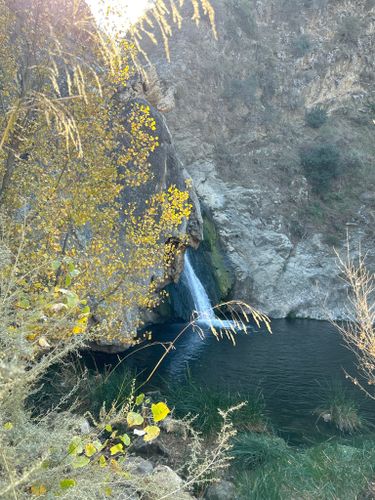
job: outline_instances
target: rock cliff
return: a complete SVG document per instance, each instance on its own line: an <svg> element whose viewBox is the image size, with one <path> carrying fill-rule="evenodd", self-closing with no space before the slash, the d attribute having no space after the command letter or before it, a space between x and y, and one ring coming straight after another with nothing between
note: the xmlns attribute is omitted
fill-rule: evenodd
<svg viewBox="0 0 375 500"><path fill-rule="evenodd" d="M351 249L356 253L360 242L363 253L367 252L369 267L375 268L374 230L375 208L374 136L375 132L374 61L375 0L214 0L219 41L215 41L208 23L203 19L198 27L187 22L174 36L171 45L171 64L166 63L162 46L150 46L146 49L158 71L168 122L177 151L193 180L202 205L209 219L215 224L228 267L235 281L230 293L232 297L244 299L274 317L342 318L345 313L346 286L339 274L334 251L344 252L348 232ZM335 151L335 171L328 183L325 176L332 164L323 162L322 178L314 179L306 166L317 151L318 162L322 151Z"/></svg>

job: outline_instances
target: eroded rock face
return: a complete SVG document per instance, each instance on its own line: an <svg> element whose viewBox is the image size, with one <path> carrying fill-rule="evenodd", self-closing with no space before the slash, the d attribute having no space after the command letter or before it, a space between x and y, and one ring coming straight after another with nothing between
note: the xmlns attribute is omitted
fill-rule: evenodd
<svg viewBox="0 0 375 500"><path fill-rule="evenodd" d="M270 214L270 220L264 221L256 212L252 214L248 206L260 206L265 202L267 193L259 189L233 188L218 178L214 164L202 162L192 170L195 186L203 203L209 206L234 272L236 281L232 296L248 301L275 318L282 318L287 316L306 317L320 319L327 318L330 314L338 318L343 316L346 293L345 283L339 276L339 271L336 265L336 257L332 249L324 240L324 235L316 233L295 243L283 230L283 222L280 216ZM357 242L362 234L358 230Z"/></svg>
<svg viewBox="0 0 375 500"><path fill-rule="evenodd" d="M200 200L214 221L235 280L232 296L249 302L274 317L343 318L346 314L346 286L339 273L334 248L344 255L347 233L354 255L362 246L362 253L367 252L369 268L375 269L374 138L374 113L371 95L375 63L373 55L375 17L374 2L365 0L341 2L334 0L287 0L283 2L268 0L214 0L219 36L218 43L214 40L207 21L203 20L200 27L187 23L175 34L171 46L171 64L167 64L161 47L149 47L148 52L157 66L164 93L174 90L176 105L166 116L177 151L193 180ZM340 154L339 174L327 192L315 193L302 168L300 152L307 144L333 144ZM317 128L306 125L305 115L317 105L327 110L327 121Z"/></svg>

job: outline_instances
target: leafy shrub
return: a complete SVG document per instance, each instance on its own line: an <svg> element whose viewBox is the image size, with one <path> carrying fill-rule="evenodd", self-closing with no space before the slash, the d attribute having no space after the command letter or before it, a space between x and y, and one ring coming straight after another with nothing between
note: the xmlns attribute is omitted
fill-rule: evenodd
<svg viewBox="0 0 375 500"><path fill-rule="evenodd" d="M337 34L337 39L345 43L357 45L359 37L361 33L361 22L357 17L353 16L346 16L342 21L338 29Z"/></svg>
<svg viewBox="0 0 375 500"><path fill-rule="evenodd" d="M375 101L368 101L368 103L366 105L366 109L370 115L375 115Z"/></svg>
<svg viewBox="0 0 375 500"><path fill-rule="evenodd" d="M321 127L327 120L328 116L327 117L327 113L323 108L319 107L315 107L305 113L305 121L307 125L313 128L317 129Z"/></svg>
<svg viewBox="0 0 375 500"><path fill-rule="evenodd" d="M325 243L331 247L333 247L337 248L341 242L342 240L342 236L341 232L339 233L337 233L329 232L324 235L324 243Z"/></svg>
<svg viewBox="0 0 375 500"><path fill-rule="evenodd" d="M233 164L233 158L231 153L228 147L224 141L220 141L222 142L217 142L214 146L214 153L215 159L218 163L223 164L227 167Z"/></svg>
<svg viewBox="0 0 375 500"><path fill-rule="evenodd" d="M304 148L300 151L301 163L303 167L305 175L315 191L317 193L326 191L330 186L332 180L338 176L339 172L340 154L338 148L333 144L328 143L326 144L311 145Z"/></svg>
<svg viewBox="0 0 375 500"><path fill-rule="evenodd" d="M235 28L239 27L249 38L256 38L258 34L258 29L253 12L254 7L252 3L248 0L231 0L231 4L230 7L235 16Z"/></svg>
<svg viewBox="0 0 375 500"><path fill-rule="evenodd" d="M224 90L222 96L226 99L230 101L237 99L243 102L249 107L255 103L255 94L257 87L257 81L256 77L251 76L246 79L231 79L226 82Z"/></svg>
<svg viewBox="0 0 375 500"><path fill-rule="evenodd" d="M302 34L297 38L293 41L292 48L293 55L298 58L300 58L307 54L311 48L311 43L310 39L308 35Z"/></svg>

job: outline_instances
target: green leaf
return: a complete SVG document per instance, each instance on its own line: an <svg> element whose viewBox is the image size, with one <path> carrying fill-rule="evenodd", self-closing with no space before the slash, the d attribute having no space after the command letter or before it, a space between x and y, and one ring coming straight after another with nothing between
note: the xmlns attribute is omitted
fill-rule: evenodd
<svg viewBox="0 0 375 500"><path fill-rule="evenodd" d="M73 308L77 306L79 303L80 302L79 299L78 295L74 292L71 291L63 288L58 289L58 290L61 294L65 295L67 304L69 308Z"/></svg>
<svg viewBox="0 0 375 500"><path fill-rule="evenodd" d="M59 260L54 260L52 263L52 269L53 271L57 271L61 265L61 261Z"/></svg>
<svg viewBox="0 0 375 500"><path fill-rule="evenodd" d="M99 459L99 463L100 467L106 467L107 463L105 458L102 454Z"/></svg>
<svg viewBox="0 0 375 500"><path fill-rule="evenodd" d="M108 424L108 425L105 426L105 430L108 432L112 432L112 426Z"/></svg>
<svg viewBox="0 0 375 500"><path fill-rule="evenodd" d="M70 262L68 265L68 269L69 273L73 272L75 268L75 266L73 262Z"/></svg>
<svg viewBox="0 0 375 500"><path fill-rule="evenodd" d="M137 405L141 405L143 402L145 398L145 394L142 393L140 394L136 397L135 404Z"/></svg>
<svg viewBox="0 0 375 500"><path fill-rule="evenodd" d="M156 404L152 404L151 409L154 421L157 422L164 420L170 412L170 410L166 404L162 402L160 402Z"/></svg>
<svg viewBox="0 0 375 500"><path fill-rule="evenodd" d="M123 445L122 443L118 443L110 448L110 454L113 455L117 454L118 453L122 453L124 450Z"/></svg>
<svg viewBox="0 0 375 500"><path fill-rule="evenodd" d="M90 312L90 307L86 305L82 310L82 314L89 314Z"/></svg>
<svg viewBox="0 0 375 500"><path fill-rule="evenodd" d="M79 436L75 436L72 440L68 448L68 453L71 455L77 455L83 452L83 445L80 437Z"/></svg>
<svg viewBox="0 0 375 500"><path fill-rule="evenodd" d="M3 426L4 429L6 430L10 430L14 427L13 426L12 422L6 422Z"/></svg>
<svg viewBox="0 0 375 500"><path fill-rule="evenodd" d="M97 451L99 451L104 448L104 445L98 440L94 440L92 444L94 445Z"/></svg>
<svg viewBox="0 0 375 500"><path fill-rule="evenodd" d="M144 430L145 430L146 433L143 438L145 442L153 441L155 439L159 436L160 432L160 428L156 426L146 426Z"/></svg>
<svg viewBox="0 0 375 500"><path fill-rule="evenodd" d="M74 308L78 305L79 301L78 295L73 292L72 292L68 294L67 295L67 303L68 307L73 308Z"/></svg>
<svg viewBox="0 0 375 500"><path fill-rule="evenodd" d="M60 481L60 488L64 490L68 489L75 486L76 485L76 481L73 479L64 479Z"/></svg>
<svg viewBox="0 0 375 500"><path fill-rule="evenodd" d="M22 309L28 309L30 306L30 302L26 297L22 297L17 303L17 307L21 308Z"/></svg>
<svg viewBox="0 0 375 500"><path fill-rule="evenodd" d="M131 442L131 440L129 436L127 435L129 434L124 434L121 436L119 436L119 440L120 438L122 442L123 442L125 446L130 446Z"/></svg>
<svg viewBox="0 0 375 500"><path fill-rule="evenodd" d="M127 422L130 428L131 427L140 425L144 422L144 418L138 413L133 412L129 412L127 415Z"/></svg>
<svg viewBox="0 0 375 500"><path fill-rule="evenodd" d="M67 275L65 279L65 286L67 287L71 285L72 281L72 279L70 275Z"/></svg>
<svg viewBox="0 0 375 500"><path fill-rule="evenodd" d="M80 468L84 467L90 463L90 459L88 457L84 456L77 456L73 462L72 463L72 467L75 468Z"/></svg>

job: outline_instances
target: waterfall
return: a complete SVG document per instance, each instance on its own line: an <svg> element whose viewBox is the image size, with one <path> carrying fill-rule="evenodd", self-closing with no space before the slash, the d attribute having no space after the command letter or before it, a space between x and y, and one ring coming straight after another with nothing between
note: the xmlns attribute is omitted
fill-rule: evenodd
<svg viewBox="0 0 375 500"><path fill-rule="evenodd" d="M194 303L194 307L199 316L198 323L207 327L214 327L218 329L229 328L233 328L233 322L216 317L209 298L205 289L202 283L195 272L190 260L189 251L186 251L184 255L184 270L182 276L182 278L190 292Z"/></svg>
<svg viewBox="0 0 375 500"><path fill-rule="evenodd" d="M190 261L189 250L184 253L184 267L182 275L182 280L184 285L188 290L194 304L194 308L199 317L196 323L204 330L214 326L217 330L224 329L230 329L234 331L235 326L233 322L216 317L207 293L202 283L198 277ZM190 335L183 341L183 349L177 349L168 368L170 375L177 377L186 370L186 366L190 360L198 359L206 345L206 340L199 335Z"/></svg>
<svg viewBox="0 0 375 500"><path fill-rule="evenodd" d="M194 304L195 310L199 315L202 322L212 324L216 319L212 306L206 291L203 285L197 276L190 261L189 254L186 250L184 257L184 265L183 278L192 296Z"/></svg>

